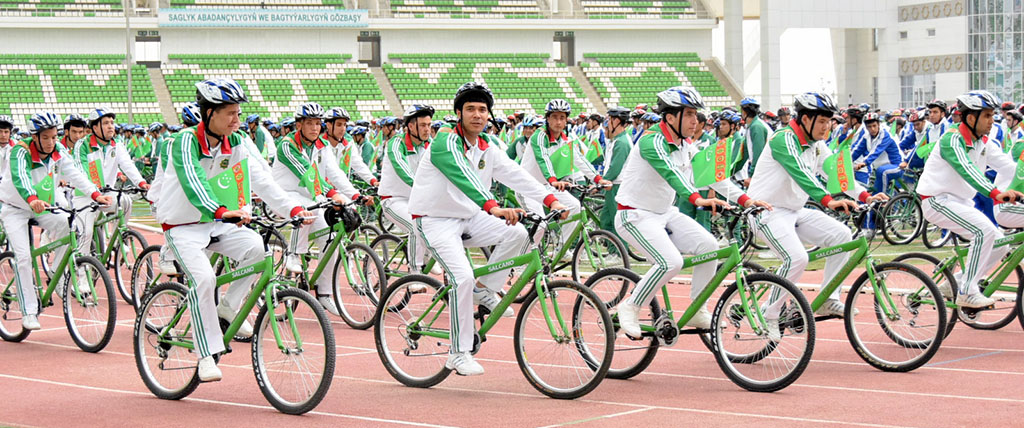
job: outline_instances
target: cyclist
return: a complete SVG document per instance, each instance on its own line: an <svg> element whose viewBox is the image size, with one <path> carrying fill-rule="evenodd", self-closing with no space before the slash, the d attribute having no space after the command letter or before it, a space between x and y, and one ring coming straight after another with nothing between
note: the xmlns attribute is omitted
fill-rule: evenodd
<svg viewBox="0 0 1024 428"><path fill-rule="evenodd" d="M608 109L607 118L605 124L607 139L603 161L605 174L604 179L613 183L612 187L605 192L605 197L600 216L600 228L615 233L615 216L617 209L616 196L623 180L620 175L632 148L627 129L629 122L630 111L625 108L616 106Z"/></svg>
<svg viewBox="0 0 1024 428"><path fill-rule="evenodd" d="M223 377L213 356L225 350L218 319L233 319L243 298L257 277L251 276L232 283L220 305L215 304L216 276L204 250L208 249L237 261L243 266L255 263L265 256L262 240L255 231L240 226L250 220L250 213L244 209L246 195L237 195L241 201L230 200L215 193L209 180L231 171L244 160L254 156L254 150L245 145L251 143L240 129L240 104L248 101L241 87L231 79L209 79L196 84L196 100L200 110L201 122L176 134L168 149L167 172L161 176L159 203L155 215L165 232L165 238L189 281L188 301L198 359L198 376L201 381L217 381ZM241 174L235 173L233 179L241 189L248 180L253 192L279 213L307 217L312 216L278 186L265 168L256 163ZM252 335L252 326L243 323L239 335ZM238 219L239 225L224 223L223 219ZM228 210L229 204L237 209Z"/></svg>
<svg viewBox="0 0 1024 428"><path fill-rule="evenodd" d="M372 145L364 143L363 148L363 154L365 162L369 165L372 165L374 171L380 171L381 164L385 143L395 136L398 131L398 118L389 116L379 120L380 130L376 135L375 140Z"/></svg>
<svg viewBox="0 0 1024 428"><path fill-rule="evenodd" d="M108 185L113 186L119 174L123 174L134 184L145 191L151 187L143 178L124 146L112 142L116 113L102 107L91 109L88 119L89 133L75 143L71 154L80 170L96 188ZM81 237L78 248L81 254L90 254L95 223L99 215L97 211L89 210L78 214L76 227L81 227ZM124 210L126 218L131 216L131 200L123 200L120 207L116 204L104 208L102 212L111 213ZM73 202L76 207L84 206L89 203L90 196L81 192L77 192ZM106 194L113 200L114 194L110 192Z"/></svg>
<svg viewBox="0 0 1024 428"><path fill-rule="evenodd" d="M260 122L260 116L257 114L250 114L245 121L245 131L249 136L261 154L268 149L267 144L268 141L272 143L272 138L269 132Z"/></svg>
<svg viewBox="0 0 1024 428"><path fill-rule="evenodd" d="M783 106L778 109L777 112L778 123L780 128L786 126L790 122L792 113L790 107Z"/></svg>
<svg viewBox="0 0 1024 428"><path fill-rule="evenodd" d="M939 99L935 99L925 105L928 110L928 120L929 124L928 137L928 141L933 142L938 142L943 134L951 127L951 122L946 117L948 107L945 101Z"/></svg>
<svg viewBox="0 0 1024 428"><path fill-rule="evenodd" d="M927 129L926 112L923 110L912 112L909 118L912 125L910 131L906 132L904 137L899 144L900 150L905 153L904 157L905 161L899 167L905 169L920 170L924 165L924 159L918 155L916 149L929 144L927 137L928 134Z"/></svg>
<svg viewBox="0 0 1024 428"><path fill-rule="evenodd" d="M3 177L3 171L9 167L8 157L13 140L14 126L13 119L7 115L0 115L0 177Z"/></svg>
<svg viewBox="0 0 1024 428"><path fill-rule="evenodd" d="M580 181L584 177L606 189L611 189L612 183L603 179L593 168L583 155L581 149L582 144L576 137L566 133L566 124L572 107L563 99L550 100L545 109L545 121L529 140L529 148L524 151L521 165L530 175L540 183L552 186L555 190L554 194L562 204L568 206L571 214L580 213L581 203L566 190L574 182ZM543 209L540 202L521 195L516 195L527 212L542 213ZM562 243L575 228L577 221L570 221L561 227L561 239Z"/></svg>
<svg viewBox="0 0 1024 428"><path fill-rule="evenodd" d="M832 210L849 212L858 206L854 201L833 199L817 176L828 176L823 170L824 161L832 154L824 140L828 136L831 117L838 112L829 95L809 91L794 98L795 119L773 135L754 172L748 192L750 197L767 200L774 206L774 210L760 215L754 219L755 232L783 262L777 273L795 284L801 277L808 262L808 257L802 241L821 246L839 245L853 239L849 228L822 211L803 207L809 198ZM843 316L846 307L839 299L839 288L816 312L821 315ZM864 203L889 199L883 194L871 195L854 180L844 193ZM826 258L823 286L833 278L849 256L847 252ZM773 336L778 332L770 331Z"/></svg>
<svg viewBox="0 0 1024 428"><path fill-rule="evenodd" d="M639 338L641 334L638 318L639 308L648 305L655 292L667 284L683 267L683 259L680 253L699 254L718 249L716 239L693 219L682 214L672 204L672 195L685 198L694 205L705 207L729 207L728 202L718 199L701 197L694 185L691 159L698 151L691 139L698 133L696 113L705 107L700 95L692 87L672 87L657 94L657 111L662 118L659 124L646 130L629 154L621 173L623 180L616 198L618 211L615 217L616 231L631 245L641 250L653 266L636 285L631 295L617 306L619 321L622 329L630 338ZM694 266L690 298L695 298L709 282L717 267L717 262ZM750 199L727 179L714 188L731 200L745 206L755 204L769 208L768 204ZM711 325L711 315L705 306L686 324L707 330Z"/></svg>
<svg viewBox="0 0 1024 428"><path fill-rule="evenodd" d="M341 169L332 149L319 137L322 117L326 114L318 103L308 103L299 106L294 116L296 131L286 136L278 147L277 161L273 167L273 177L290 195L304 206L312 205L314 200L325 196L339 205L351 200L361 200L368 205L372 205L372 198L362 198ZM340 316L340 312L331 298L333 291L331 275L321 275L318 280L316 293L319 301L328 311L336 316ZM311 227L303 227L294 232L299 234L296 252L301 254L309 250L309 235L311 231L327 228L328 224L323 210L318 210L316 218ZM297 256L291 255L285 259L285 266L288 271L295 273L303 272ZM338 258L332 258L319 263L328 263L324 272L334 272ZM325 249L329 235L317 239L316 244ZM330 184L320 183L325 178Z"/></svg>
<svg viewBox="0 0 1024 428"><path fill-rule="evenodd" d="M425 260L426 247L414 226L409 210L409 201L417 170L431 142L430 130L431 122L435 110L429 105L414 104L407 108L403 117L406 131L398 134L386 143L385 158L382 164L381 183L379 192L384 215L392 222L408 234L407 257L412 271L421 273ZM437 269L436 274L442 273Z"/></svg>
<svg viewBox="0 0 1024 428"><path fill-rule="evenodd" d="M1011 110L1006 113L1006 119L1008 128L1009 136L1008 138L1011 143L1010 152L1015 160L1019 159L1022 149L1024 149L1024 130L1021 125L1022 121L1024 121L1024 117L1019 110Z"/></svg>
<svg viewBox="0 0 1024 428"><path fill-rule="evenodd" d="M336 107L327 112L325 117L326 129L324 136L332 149L342 171L350 178L353 174L372 186L377 186L378 180L363 161L357 145L353 143L352 139L347 132L349 118L349 114L344 108Z"/></svg>
<svg viewBox="0 0 1024 428"><path fill-rule="evenodd" d="M868 187L872 170L875 176L874 184L871 189L873 193L886 192L890 181L902 178L903 172L900 166L903 160L898 145L890 132L882 127L877 113L869 113L864 116L864 123L868 133L868 143L857 147L863 150L859 153L852 153L853 159L866 155L864 160L854 165L858 181Z"/></svg>
<svg viewBox="0 0 1024 428"><path fill-rule="evenodd" d="M997 144L984 138L991 130L995 110L999 107L999 100L987 91L975 90L957 97L956 105L963 121L954 131L943 134L935 153L928 157L917 190L923 201L922 209L925 219L934 224L969 239L968 252L962 271L958 273L958 284L962 284L956 298L957 305L969 308L983 308L994 304L994 300L981 294L978 284L979 276L985 274L1006 254L1008 246L994 247L995 241L1004 235L972 202L976 191L998 202L1015 202L1024 198L1021 193L1013 190L1001 190L985 178L981 168L987 167L1000 168L1000 155L1004 154Z"/></svg>
<svg viewBox="0 0 1024 428"><path fill-rule="evenodd" d="M77 114L70 114L65 118L63 126L64 130L64 135L60 142L69 153L73 149L76 142L85 136L86 132L86 122L84 118Z"/></svg>
<svg viewBox="0 0 1024 428"><path fill-rule="evenodd" d="M529 144L529 142L540 123L537 117L528 114L524 119L521 125L520 134L509 146L507 152L508 157L520 163L523 155L523 154Z"/></svg>
<svg viewBox="0 0 1024 428"><path fill-rule="evenodd" d="M59 117L52 112L42 111L32 116L29 122L31 138L14 144L10 149L8 167L4 169L0 187L0 201L3 205L0 215L0 219L8 236L8 243L15 255L15 277L18 299L21 305L23 327L27 330L37 330L41 327L38 320L39 302L34 281L32 258L30 251L30 236L29 221L34 219L38 225L54 237L61 237L71 233L66 213L56 213L44 211L53 204L66 206L67 202L63 194L55 189L55 182L64 179L99 203L105 205L111 203L111 198L100 193L75 165L70 155L57 141L57 128L62 125ZM55 254L57 260L61 259L68 248L64 245Z"/></svg>
<svg viewBox="0 0 1024 428"><path fill-rule="evenodd" d="M742 133L744 139L747 156L746 163L740 169L745 172L744 186L750 187L750 177L753 173L762 152L767 143L768 138L772 135L772 128L761 119L758 115L760 108L759 102L755 98L747 97L740 101L740 108L743 120L746 126Z"/></svg>
<svg viewBox="0 0 1024 428"><path fill-rule="evenodd" d="M499 303L496 293L508 278L509 270L505 269L480 278L474 289L474 275L463 248L494 245L489 262L501 261L525 253L530 244L525 228L516 225L523 210L499 207L489 189L494 179L532 199L541 200L553 211L566 208L552 194L492 144L493 138L483 132L494 103L494 97L486 85L470 82L458 89L453 102L458 122L443 127L420 162L414 181L409 204L410 213L428 249L454 284L450 292L451 349L445 366L461 375L479 375L485 371L470 354L474 343L473 304L479 304L493 310ZM502 316L513 316L510 308Z"/></svg>

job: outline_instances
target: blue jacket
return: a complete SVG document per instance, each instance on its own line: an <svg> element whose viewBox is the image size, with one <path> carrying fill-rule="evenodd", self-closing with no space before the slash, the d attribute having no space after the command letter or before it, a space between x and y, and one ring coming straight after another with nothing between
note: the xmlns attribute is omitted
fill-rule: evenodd
<svg viewBox="0 0 1024 428"><path fill-rule="evenodd" d="M880 129L878 135L871 140L874 144L874 148L864 161L868 165L873 169L885 164L898 165L902 160L902 156L900 151L900 147L890 133L884 129ZM853 158L857 158L857 154L853 154ZM869 144L864 145L866 148Z"/></svg>

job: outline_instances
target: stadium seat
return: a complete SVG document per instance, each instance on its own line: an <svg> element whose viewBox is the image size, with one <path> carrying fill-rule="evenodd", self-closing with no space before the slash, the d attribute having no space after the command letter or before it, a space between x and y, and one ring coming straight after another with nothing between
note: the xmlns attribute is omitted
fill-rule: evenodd
<svg viewBox="0 0 1024 428"><path fill-rule="evenodd" d="M680 0L645 1L627 0L581 0L581 4L586 15L592 19L696 19L697 17L690 1Z"/></svg>
<svg viewBox="0 0 1024 428"><path fill-rule="evenodd" d="M459 19L476 18L499 19L540 19L544 17L538 5L536 0L390 0L390 7L392 14L395 18L424 18Z"/></svg>
<svg viewBox="0 0 1024 428"><path fill-rule="evenodd" d="M162 70L176 110L195 99L195 83L206 78L227 77L235 79L245 90L250 100L242 109L247 114L256 113L263 117L277 121L292 115L300 104L308 102L318 102L326 108L345 107L354 118L383 117L391 112L374 78L366 65L350 62L351 55L312 55L267 55L219 54L214 55L171 55L169 63L162 64Z"/></svg>
<svg viewBox="0 0 1024 428"><path fill-rule="evenodd" d="M63 117L71 113L83 114L97 106L107 106L119 114L119 122L127 121L127 76L123 55L14 54L0 54L0 114L11 114L19 124L24 124L31 115L40 110L49 110ZM136 65L132 67L133 86L134 118L135 123L148 123L162 120L159 107L151 80L144 66Z"/></svg>
<svg viewBox="0 0 1024 428"><path fill-rule="evenodd" d="M654 104L656 93L672 86L687 85L693 86L702 96L709 107L716 109L735 104L718 81L695 53L585 53L581 67L588 79L608 106L618 105L631 108L638 104Z"/></svg>
<svg viewBox="0 0 1024 428"><path fill-rule="evenodd" d="M36 1L22 0L0 0L0 16L49 17L101 17L106 16L111 17L123 16L122 0L40 0Z"/></svg>
<svg viewBox="0 0 1024 428"><path fill-rule="evenodd" d="M272 8L278 7L283 8L309 8L346 9L345 5L343 0L170 0L170 7L175 8L242 8L249 7Z"/></svg>
<svg viewBox="0 0 1024 428"><path fill-rule="evenodd" d="M548 54L520 53L516 54L389 54L389 63L382 65L404 107L414 103L428 103L438 110L436 117L452 114L452 99L457 88L468 81L483 81L494 91L496 99L495 113L507 115L519 110L536 113L543 112L547 102L555 98L563 98L570 102L574 112L594 111L594 108L565 65L548 61Z"/></svg>

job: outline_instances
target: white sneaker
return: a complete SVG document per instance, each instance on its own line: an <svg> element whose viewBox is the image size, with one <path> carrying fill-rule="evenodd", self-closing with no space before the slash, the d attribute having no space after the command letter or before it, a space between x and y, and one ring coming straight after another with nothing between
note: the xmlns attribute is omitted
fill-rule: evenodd
<svg viewBox="0 0 1024 428"><path fill-rule="evenodd" d="M953 292L949 281L944 281L938 285L941 294L944 298L948 299L953 297Z"/></svg>
<svg viewBox="0 0 1024 428"><path fill-rule="evenodd" d="M474 305L481 305L493 312L500 302L500 300L497 296L496 293L488 289L476 287L473 292L473 297ZM514 312L510 306L503 312L502 317L508 318L514 316Z"/></svg>
<svg viewBox="0 0 1024 428"><path fill-rule="evenodd" d="M295 273L299 273L303 272L302 266L298 256L293 254L291 255L287 255L284 262L285 268L288 272Z"/></svg>
<svg viewBox="0 0 1024 428"><path fill-rule="evenodd" d="M333 315L340 317L340 312L334 302L332 296L318 296L318 301L324 308L326 310Z"/></svg>
<svg viewBox="0 0 1024 428"><path fill-rule="evenodd" d="M839 299L827 299L825 303L815 313L815 315L830 316L843 317L845 314L845 304L839 301ZM854 308L853 312L854 316L860 312Z"/></svg>
<svg viewBox="0 0 1024 428"><path fill-rule="evenodd" d="M222 301L222 303L217 306L218 317L230 323L232 322L237 314L237 311L232 309ZM236 333L236 336L244 338L250 338L253 334L253 327L246 319L241 325Z"/></svg>
<svg viewBox="0 0 1024 428"><path fill-rule="evenodd" d="M209 382L220 381L222 378L222 373L218 367L216 362L213 356L208 356L199 360L198 367L198 376L200 381L205 382Z"/></svg>
<svg viewBox="0 0 1024 428"><path fill-rule="evenodd" d="M635 339L641 338L642 332L638 320L638 314L640 307L636 305L632 304L627 301L624 301L617 305L618 320L620 325L620 329L629 337Z"/></svg>
<svg viewBox="0 0 1024 428"><path fill-rule="evenodd" d="M90 285L89 281L87 277L87 272L83 269L79 268L77 273L78 283L77 282L78 293L81 295L87 295L91 293L92 289Z"/></svg>
<svg viewBox="0 0 1024 428"><path fill-rule="evenodd" d="M165 275L170 275L172 276L177 274L177 269L173 261L165 260L161 258L158 263L158 268L159 272Z"/></svg>
<svg viewBox="0 0 1024 428"><path fill-rule="evenodd" d="M32 331L33 330L39 330L41 327L40 323L39 323L37 315L25 315L22 320L22 325L24 329Z"/></svg>
<svg viewBox="0 0 1024 428"><path fill-rule="evenodd" d="M445 364L445 368L456 371L458 375L467 376L473 376L483 374L485 369L476 361L469 351L460 353L451 354Z"/></svg>
<svg viewBox="0 0 1024 428"><path fill-rule="evenodd" d="M774 342L777 342L781 340L781 332L778 318L765 318L768 339Z"/></svg>
<svg viewBox="0 0 1024 428"><path fill-rule="evenodd" d="M980 293L966 294L959 294L956 298L956 303L959 307L966 308L980 309L995 305L995 300L985 296L979 292Z"/></svg>
<svg viewBox="0 0 1024 428"><path fill-rule="evenodd" d="M702 307L686 324L686 326L693 327L699 329L703 329L707 330L712 328L712 315L707 309Z"/></svg>
<svg viewBox="0 0 1024 428"><path fill-rule="evenodd" d="M440 265L440 263L434 263L430 270L430 274L435 275L441 275L443 274L443 270Z"/></svg>

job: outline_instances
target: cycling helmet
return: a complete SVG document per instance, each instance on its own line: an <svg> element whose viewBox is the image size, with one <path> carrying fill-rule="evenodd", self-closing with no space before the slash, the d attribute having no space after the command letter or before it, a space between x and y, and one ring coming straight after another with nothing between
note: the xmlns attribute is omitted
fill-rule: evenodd
<svg viewBox="0 0 1024 428"><path fill-rule="evenodd" d="M454 98L453 103L455 111L461 111L465 102L484 102L489 110L494 106L494 98L490 89L484 83L471 82L467 82L458 89Z"/></svg>
<svg viewBox="0 0 1024 428"><path fill-rule="evenodd" d="M1008 118L1012 118L1015 120L1020 121L1024 120L1024 115L1022 115L1019 111L1015 110L1010 110L1006 112L1006 117Z"/></svg>
<svg viewBox="0 0 1024 428"><path fill-rule="evenodd" d="M909 119L910 122L916 122L925 119L925 115L921 112L915 111L910 114Z"/></svg>
<svg viewBox="0 0 1024 428"><path fill-rule="evenodd" d="M946 102L940 99L935 99L926 104L927 109L928 108L935 108L935 107L939 108L944 112L946 112L948 108Z"/></svg>
<svg viewBox="0 0 1024 428"><path fill-rule="evenodd" d="M523 122L523 126L526 127L536 127L541 125L541 123L539 119L539 117L531 115L527 116L526 116Z"/></svg>
<svg viewBox="0 0 1024 428"><path fill-rule="evenodd" d="M1017 107L1014 102L1008 101L1007 101L1002 103L1000 108L1005 111L1006 110L1013 110L1017 108Z"/></svg>
<svg viewBox="0 0 1024 428"><path fill-rule="evenodd" d="M355 136L356 135L364 135L368 132L368 128L360 126L355 126L351 132L351 135Z"/></svg>
<svg viewBox="0 0 1024 428"><path fill-rule="evenodd" d="M282 120L281 126L284 127L294 127L295 122L295 118L286 118Z"/></svg>
<svg viewBox="0 0 1024 428"><path fill-rule="evenodd" d="M822 115L833 116L837 112L837 108L829 95L817 92L807 92L794 97L794 108L798 115ZM850 113L851 108L846 112Z"/></svg>
<svg viewBox="0 0 1024 428"><path fill-rule="evenodd" d="M571 106L566 100L562 99L555 99L548 102L545 108L545 117L549 116L551 113L558 112L563 112L567 115L571 113Z"/></svg>
<svg viewBox="0 0 1024 428"><path fill-rule="evenodd" d="M322 106L317 103L307 103L299 106L294 114L294 118L296 121L308 118L314 118L321 119L325 116L325 112Z"/></svg>
<svg viewBox="0 0 1024 428"><path fill-rule="evenodd" d="M176 133L182 130L182 126L172 125L168 127L168 130L172 133Z"/></svg>
<svg viewBox="0 0 1024 428"><path fill-rule="evenodd" d="M336 107L329 110L323 118L327 121L333 121L339 119L352 120L347 110L341 107Z"/></svg>
<svg viewBox="0 0 1024 428"><path fill-rule="evenodd" d="M199 107L197 103L191 102L182 107L181 116L182 122L185 126L189 127L198 125L201 120Z"/></svg>
<svg viewBox="0 0 1024 428"><path fill-rule="evenodd" d="M641 120L651 123L657 123L661 121L661 116L655 113L645 113L641 118Z"/></svg>
<svg viewBox="0 0 1024 428"><path fill-rule="evenodd" d="M218 78L216 79L209 79L196 83L196 102L200 105L205 105L239 104L249 102L242 88L234 80L225 78Z"/></svg>
<svg viewBox="0 0 1024 428"><path fill-rule="evenodd" d="M72 126L83 127L87 126L85 119L81 116L77 114L72 113L67 116L64 121L63 127L66 129Z"/></svg>
<svg viewBox="0 0 1024 428"><path fill-rule="evenodd" d="M267 127L268 131L273 131L280 132L281 130L281 126L277 124L272 123L268 126Z"/></svg>
<svg viewBox="0 0 1024 428"><path fill-rule="evenodd" d="M355 126L359 126L369 128L370 126L370 122L366 120L357 120L354 124Z"/></svg>
<svg viewBox="0 0 1024 428"><path fill-rule="evenodd" d="M431 127L435 131L441 128L445 123L444 121L440 120L436 120L432 122Z"/></svg>
<svg viewBox="0 0 1024 428"><path fill-rule="evenodd" d="M772 120L776 120L778 119L777 115L773 112L769 110L764 113L764 116Z"/></svg>
<svg viewBox="0 0 1024 428"><path fill-rule="evenodd" d="M999 107L1000 101L996 96L985 90L974 90L957 97L956 101L957 109L962 113L992 109L993 110Z"/></svg>
<svg viewBox="0 0 1024 428"><path fill-rule="evenodd" d="M780 107L777 112L777 115L781 117L781 116L786 115L792 115L791 109L788 107Z"/></svg>
<svg viewBox="0 0 1024 428"><path fill-rule="evenodd" d="M149 132L156 132L165 126L162 123L156 122L151 123L148 128Z"/></svg>
<svg viewBox="0 0 1024 428"><path fill-rule="evenodd" d="M698 92L691 87L677 86L663 91L657 94L658 100L656 110L658 114L662 115L675 110L681 110L685 108L692 108L696 110L701 110L705 108L702 98Z"/></svg>
<svg viewBox="0 0 1024 428"><path fill-rule="evenodd" d="M379 124L381 127L386 126L397 126L398 122L396 117L390 116L388 116L380 120Z"/></svg>
<svg viewBox="0 0 1024 428"><path fill-rule="evenodd" d="M425 116L432 118L436 110L431 106L423 104L414 104L405 109L403 120L407 124L417 118Z"/></svg>
<svg viewBox="0 0 1024 428"><path fill-rule="evenodd" d="M446 115L443 120L448 123L453 124L457 122L457 117L453 115Z"/></svg>
<svg viewBox="0 0 1024 428"><path fill-rule="evenodd" d="M261 117L257 114L252 114L246 117L245 123L246 125L250 125L251 123L256 122L258 123Z"/></svg>
<svg viewBox="0 0 1024 428"><path fill-rule="evenodd" d="M262 123L263 126L268 128L275 123L272 120L268 119L266 121L265 119Z"/></svg>
<svg viewBox="0 0 1024 428"><path fill-rule="evenodd" d="M634 110L630 113L630 118L631 120L635 119L640 118L645 114L645 111L638 109Z"/></svg>
<svg viewBox="0 0 1024 428"><path fill-rule="evenodd" d="M14 125L13 119L10 116L6 115L0 115L0 129L12 129L13 131Z"/></svg>
<svg viewBox="0 0 1024 428"><path fill-rule="evenodd" d="M59 117L54 113L46 111L36 113L32 116L29 122L29 127L32 134L37 134L45 130L57 128L61 126L62 124Z"/></svg>
<svg viewBox="0 0 1024 428"><path fill-rule="evenodd" d="M877 113L867 113L864 117L863 121L866 125L869 122L875 122L879 121L880 117Z"/></svg>
<svg viewBox="0 0 1024 428"><path fill-rule="evenodd" d="M755 99L751 97L744 97L740 102L740 108L744 110L752 110L755 112L759 111L760 106L759 102Z"/></svg>
<svg viewBox="0 0 1024 428"><path fill-rule="evenodd" d="M738 124L742 121L742 117L740 114L733 112L729 112L731 113L723 114L722 117L723 118L733 124Z"/></svg>
<svg viewBox="0 0 1024 428"><path fill-rule="evenodd" d="M94 109L90 111L88 119L88 125L92 126L105 117L111 117L112 119L116 119L116 114L112 111L108 109L103 107L99 107Z"/></svg>
<svg viewBox="0 0 1024 428"><path fill-rule="evenodd" d="M614 117L619 119L624 122L630 120L630 111L627 109L619 106L615 106L608 109L607 116L610 117Z"/></svg>

